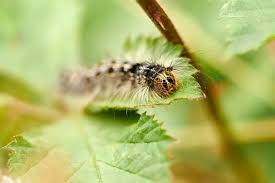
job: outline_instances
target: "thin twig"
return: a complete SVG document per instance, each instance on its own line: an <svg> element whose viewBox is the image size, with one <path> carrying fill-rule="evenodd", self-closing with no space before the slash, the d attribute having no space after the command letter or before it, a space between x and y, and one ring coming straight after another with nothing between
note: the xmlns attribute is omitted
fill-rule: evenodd
<svg viewBox="0 0 275 183"><path fill-rule="evenodd" d="M235 143L235 139L233 134L223 113L220 109L218 98L214 96L214 93L210 84L205 78L202 71L191 54L178 33L173 24L165 12L161 7L156 0L137 0L138 3L143 9L152 21L167 40L175 44L181 45L183 49L182 56L189 58L191 63L194 67L200 71L200 74L196 76L198 81L207 97L206 100L206 104L210 114L213 119L213 124L216 128L219 134L222 145L222 150L224 154L226 160L230 163L236 174L241 182L257 183L262 181L258 175L258 171L255 170L251 163L240 151L236 150Z"/></svg>

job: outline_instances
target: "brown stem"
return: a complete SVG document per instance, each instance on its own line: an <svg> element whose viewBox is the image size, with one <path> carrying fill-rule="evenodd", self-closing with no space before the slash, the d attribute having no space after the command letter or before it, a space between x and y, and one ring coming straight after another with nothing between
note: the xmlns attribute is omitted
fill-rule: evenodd
<svg viewBox="0 0 275 183"><path fill-rule="evenodd" d="M200 74L196 76L198 81L207 97L206 99L206 103L209 113L213 119L213 124L216 128L219 134L222 145L222 150L226 159L228 163L230 163L236 174L241 182L254 183L262 182L261 177L260 179L257 172L254 168L254 166L251 166L251 162L236 148L235 143L235 139L233 134L223 113L220 109L218 98L215 96L211 86L209 82L204 78L206 78L202 72L202 71L184 43L173 24L165 12L161 7L156 0L137 0L138 3L143 9L152 21L167 40L172 43L181 45L183 49L182 56L189 58L191 63L194 67L200 71Z"/></svg>
<svg viewBox="0 0 275 183"><path fill-rule="evenodd" d="M147 14L152 21L157 27L162 34L166 37L166 39L175 44L179 44L183 46L183 53L186 55L191 56L188 50L185 46L183 41L180 37L171 21L164 11L155 0L148 0L150 1L144 0L136 0Z"/></svg>

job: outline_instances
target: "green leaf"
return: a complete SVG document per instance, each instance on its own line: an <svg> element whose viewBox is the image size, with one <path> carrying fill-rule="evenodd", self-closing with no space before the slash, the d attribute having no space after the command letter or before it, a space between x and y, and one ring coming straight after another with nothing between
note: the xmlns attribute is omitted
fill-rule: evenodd
<svg viewBox="0 0 275 183"><path fill-rule="evenodd" d="M123 59L138 61L143 60L145 61L150 60L157 60L157 64L167 65L171 66L171 63L176 63L179 68L174 68L180 70L178 74L178 78L180 83L180 88L172 95L166 98L150 98L150 96L143 96L144 99L139 99L142 97L115 97L110 100L100 100L91 102L90 106L88 107L91 111L95 111L108 108L120 108L135 109L146 106L158 105L169 104L174 100L187 99L200 99L204 97L204 95L201 89L194 76L198 71L189 63L189 59L184 57L180 56L182 50L181 46L172 44L168 42L163 38L159 37L155 38L140 36L133 40L129 39L125 42L124 46ZM143 94L147 95L146 93Z"/></svg>
<svg viewBox="0 0 275 183"><path fill-rule="evenodd" d="M223 6L221 10L221 18L225 21L225 25L228 30L228 47L227 49L230 54L237 54L244 53L250 50L257 49L269 40L274 37L275 33L275 11L274 13L275 5L275 0L250 1L252 0L228 0Z"/></svg>
<svg viewBox="0 0 275 183"><path fill-rule="evenodd" d="M45 175L49 176L46 171L51 171L61 167L53 166L49 159L55 162L62 160L63 164L61 166L64 170L64 182L78 183L79 182L102 182L106 183L121 182L137 182L149 183L156 182L169 182L169 163L165 152L168 144L172 140L161 127L159 123L151 117L143 113L137 123L135 119L131 120L129 119L125 121L125 117L120 119L115 120L111 118L102 122L103 120L97 117L89 118L83 118L72 120L64 120L42 129L26 135L16 137L14 141L7 145L5 148L11 151L9 162L9 167L12 173L20 177L23 182L29 180L33 181L36 177L48 179ZM41 175L37 174L39 171Z"/></svg>
<svg viewBox="0 0 275 183"><path fill-rule="evenodd" d="M33 145L21 136L17 136L8 146L9 150L13 151L9 160L9 164L12 165L11 170L12 172L16 172L19 174L27 171L29 167L31 167L35 165L35 163L45 156L46 152L46 150L42 150L39 146L39 148L34 148ZM32 156L32 158L31 159L27 157L31 154Z"/></svg>
<svg viewBox="0 0 275 183"><path fill-rule="evenodd" d="M150 116L147 116L143 115L136 126L127 133L121 140L122 142L133 143L151 143L161 141L169 140L172 138L166 134L165 130L161 128L159 123Z"/></svg>

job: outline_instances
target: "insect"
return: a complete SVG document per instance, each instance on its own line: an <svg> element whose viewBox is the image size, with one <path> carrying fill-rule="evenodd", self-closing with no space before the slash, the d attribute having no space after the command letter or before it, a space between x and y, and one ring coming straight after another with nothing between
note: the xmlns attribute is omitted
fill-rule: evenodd
<svg viewBox="0 0 275 183"><path fill-rule="evenodd" d="M129 49L124 55L114 59L110 59L92 68L83 68L76 70L68 70L62 73L60 79L60 87L63 92L75 95L88 95L92 101L117 100L122 100L126 101L133 100L139 103L152 101L162 99L164 99L173 95L182 87L181 82L181 73L184 72L183 61L182 57L176 57L172 55L176 52L179 53L178 47L172 47L162 39L143 39L138 42L136 46L132 44Z"/></svg>

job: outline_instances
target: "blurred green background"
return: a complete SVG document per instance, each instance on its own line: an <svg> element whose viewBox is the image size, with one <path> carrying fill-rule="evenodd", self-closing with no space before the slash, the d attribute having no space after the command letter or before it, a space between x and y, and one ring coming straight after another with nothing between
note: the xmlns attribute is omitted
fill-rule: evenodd
<svg viewBox="0 0 275 183"><path fill-rule="evenodd" d="M143 34L156 36L160 34L146 15L134 0L39 0L1 0L0 7L0 146L7 144L13 136L31 127L43 124L43 116L30 113L33 107L25 108L25 104L46 108L51 114L53 108L60 108L57 100L56 83L57 77L62 69L75 66L80 64L91 65L111 56L119 54L123 43L127 37ZM240 55L230 55L226 49L228 38L224 21L220 16L220 11L225 1L221 0L200 0L195 1L185 0L162 0L160 1L188 46L199 62L216 92L215 95L220 98L221 108L225 113L238 140L238 146L255 165L268 182L275 182L275 72L275 46L272 42L259 48ZM170 148L173 159L172 168L174 182L232 182L232 176L229 169L221 159L219 140L207 111L200 101L180 101L167 106L145 109L154 115L163 122L169 133L178 139ZM0 164L4 167L7 157L3 153Z"/></svg>

